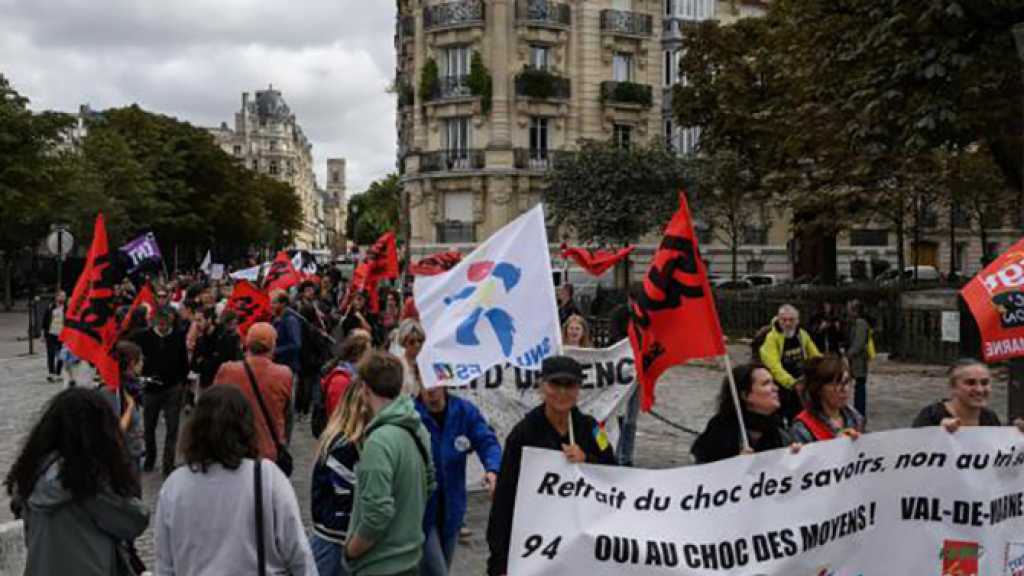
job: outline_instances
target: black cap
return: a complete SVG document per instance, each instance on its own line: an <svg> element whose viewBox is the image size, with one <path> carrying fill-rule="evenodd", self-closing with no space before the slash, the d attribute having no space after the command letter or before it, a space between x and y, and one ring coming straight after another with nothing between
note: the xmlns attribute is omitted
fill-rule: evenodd
<svg viewBox="0 0 1024 576"><path fill-rule="evenodd" d="M581 384L584 378L582 366L577 361L570 357L566 356L554 356L543 359L541 376L545 381L556 380L571 380Z"/></svg>

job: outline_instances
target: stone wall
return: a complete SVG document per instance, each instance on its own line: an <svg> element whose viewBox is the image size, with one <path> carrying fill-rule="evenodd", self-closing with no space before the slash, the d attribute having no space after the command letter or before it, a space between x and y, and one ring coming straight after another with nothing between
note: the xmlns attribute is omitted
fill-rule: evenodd
<svg viewBox="0 0 1024 576"><path fill-rule="evenodd" d="M23 525L21 521L0 524L0 576L20 576L25 572L26 550L24 544L24 536Z"/></svg>

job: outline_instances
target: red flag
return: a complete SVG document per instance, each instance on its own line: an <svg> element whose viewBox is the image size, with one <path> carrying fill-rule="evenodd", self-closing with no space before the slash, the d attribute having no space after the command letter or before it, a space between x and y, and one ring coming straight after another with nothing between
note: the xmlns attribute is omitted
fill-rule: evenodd
<svg viewBox="0 0 1024 576"><path fill-rule="evenodd" d="M118 337L126 332L131 322L132 317L141 304L147 306L147 318L152 318L157 308L157 304L150 282L146 283L136 296L127 314L122 320L121 324L118 330Z"/></svg>
<svg viewBox="0 0 1024 576"><path fill-rule="evenodd" d="M345 301L343 308L347 308L355 292L364 291L369 292L369 300L370 310L375 313L379 312L380 306L377 285L380 280L398 278L399 271L395 233L389 232L379 238L368 251L354 272Z"/></svg>
<svg viewBox="0 0 1024 576"><path fill-rule="evenodd" d="M277 290L286 290L302 281L302 276L295 268L291 260L285 251L281 251L277 255L272 263L263 283L263 287L268 293Z"/></svg>
<svg viewBox="0 0 1024 576"><path fill-rule="evenodd" d="M118 327L115 314L114 287L120 279L112 264L103 216L99 213L95 222L93 239L82 274L78 279L67 309L64 328L59 337L74 355L93 364L108 387L116 390L120 385L120 372L113 350L118 334Z"/></svg>
<svg viewBox="0 0 1024 576"><path fill-rule="evenodd" d="M638 300L631 303L632 316L629 330L642 396L642 410L649 411L654 403L654 387L661 374L670 367L697 358L720 356L726 353L721 328L710 288L704 263L700 256L685 196L681 192L679 209L670 222L643 283L643 289Z"/></svg>
<svg viewBox="0 0 1024 576"><path fill-rule="evenodd" d="M592 251L582 248L572 248L562 245L562 257L571 259L590 274L594 276L600 276L621 261L627 258L631 252L635 249L635 246L629 246L618 251L614 252L603 250Z"/></svg>
<svg viewBox="0 0 1024 576"><path fill-rule="evenodd" d="M270 320L271 312L269 296L250 282L243 280L235 284L227 304L227 309L234 311L238 317L238 327L240 335L244 338L252 325L257 322Z"/></svg>
<svg viewBox="0 0 1024 576"><path fill-rule="evenodd" d="M1024 356L1024 240L1023 238L978 274L962 289L961 293L977 323L981 334L984 360L989 363Z"/></svg>
<svg viewBox="0 0 1024 576"><path fill-rule="evenodd" d="M455 251L435 254L425 258L414 264L410 265L408 271L415 276L434 276L445 272L455 267L462 259L462 253Z"/></svg>

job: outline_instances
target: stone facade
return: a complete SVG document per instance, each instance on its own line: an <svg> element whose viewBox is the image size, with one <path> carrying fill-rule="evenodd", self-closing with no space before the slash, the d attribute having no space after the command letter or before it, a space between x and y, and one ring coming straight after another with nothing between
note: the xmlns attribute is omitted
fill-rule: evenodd
<svg viewBox="0 0 1024 576"><path fill-rule="evenodd" d="M325 248L336 254L346 254L346 239L345 235L347 214L346 159L327 159L327 180L326 189L323 193L324 215L324 226L327 234L325 240Z"/></svg>
<svg viewBox="0 0 1024 576"><path fill-rule="evenodd" d="M661 0L538 1L534 0L457 0L448 2L409 0L400 2L396 34L397 66L399 165L405 192L409 195L412 246L416 254L436 249L438 244L472 244L481 241L540 200L544 174L562 151L573 149L579 139L627 140L635 142L660 136L661 91L656 89L660 75ZM471 71L482 63L490 77L490 96L475 83ZM437 82L423 82L424 71L437 65Z"/></svg>
<svg viewBox="0 0 1024 576"><path fill-rule="evenodd" d="M326 220L324 207L325 193L318 189L313 169L312 146L280 92L271 86L265 90L256 91L252 99L248 92L243 93L241 109L235 115L234 130L225 123L210 130L221 148L251 170L265 174L292 185L301 202L303 226L295 234L295 247L311 249L325 249L328 236L337 236L337 228L330 235L325 228L327 220L338 220L333 216ZM338 211L332 208L332 215Z"/></svg>

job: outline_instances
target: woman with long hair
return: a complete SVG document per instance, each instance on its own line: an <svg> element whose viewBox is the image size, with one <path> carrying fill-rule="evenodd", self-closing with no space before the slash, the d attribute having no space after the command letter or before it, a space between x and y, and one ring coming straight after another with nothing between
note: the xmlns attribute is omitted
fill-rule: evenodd
<svg viewBox="0 0 1024 576"><path fill-rule="evenodd" d="M401 352L398 356L403 366L403 393L414 397L418 395L422 387L422 382L417 362L417 358L425 341L425 330L418 320L407 318L400 323L397 336L397 341L401 348Z"/></svg>
<svg viewBox="0 0 1024 576"><path fill-rule="evenodd" d="M593 347L591 334L589 325L585 319L579 314L573 314L563 323L562 332L563 345L584 348L589 348Z"/></svg>
<svg viewBox="0 0 1024 576"><path fill-rule="evenodd" d="M125 568L128 561L127 544L144 532L148 522L148 513L140 500L134 497L137 487L117 419L104 398L93 389L69 388L52 399L30 433L4 483L16 515L24 519L27 556L25 574L36 576L62 576L70 574L85 576L110 576Z"/></svg>
<svg viewBox="0 0 1024 576"><path fill-rule="evenodd" d="M847 363L842 357L830 353L806 360L804 371L805 409L799 413L790 428L790 432L797 441L805 443L828 440L841 436L846 436L856 439L864 432L865 424L864 417L850 404L853 381Z"/></svg>
<svg viewBox="0 0 1024 576"><path fill-rule="evenodd" d="M312 475L311 498L313 525L310 542L320 576L344 576L346 572L342 558L354 501L355 483L355 467L359 460L359 450L365 429L370 419L370 413L364 399L361 382L357 380L347 387L339 404L332 414L320 438Z"/></svg>
<svg viewBox="0 0 1024 576"><path fill-rule="evenodd" d="M757 364L744 364L733 367L733 376L742 411L743 421L750 446L748 453L767 451L789 446L795 449L792 438L785 429L780 412L781 404L778 386L767 369ZM718 398L718 408L715 414L708 422L704 431L695 441L691 451L697 463L711 463L743 454L741 426L736 410L729 378L724 378Z"/></svg>
<svg viewBox="0 0 1024 576"><path fill-rule="evenodd" d="M119 426L124 435L126 449L129 456L129 464L134 477L140 481L145 449L142 407L142 386L139 380L142 370L144 361L141 348L133 342L122 340L115 344L114 351L120 371L120 386L114 390L102 384L98 389L107 400L119 421ZM141 496L141 482L138 490L135 496Z"/></svg>
<svg viewBox="0 0 1024 576"><path fill-rule="evenodd" d="M320 438L324 427L355 378L356 374L356 365L366 354L372 350L372 339L369 333L360 329L356 329L342 342L337 354L324 368L324 375L319 384L319 388L311 420L311 426L314 437Z"/></svg>
<svg viewBox="0 0 1024 576"><path fill-rule="evenodd" d="M214 385L201 396L185 427L181 445L186 466L179 467L164 483L157 506L155 528L157 574L185 576L204 574L259 574L257 547L264 547L266 574L315 575L316 570L302 524L298 502L289 480L272 461L258 459L257 437L250 403L236 386ZM257 513L262 519L262 531L256 540Z"/></svg>

